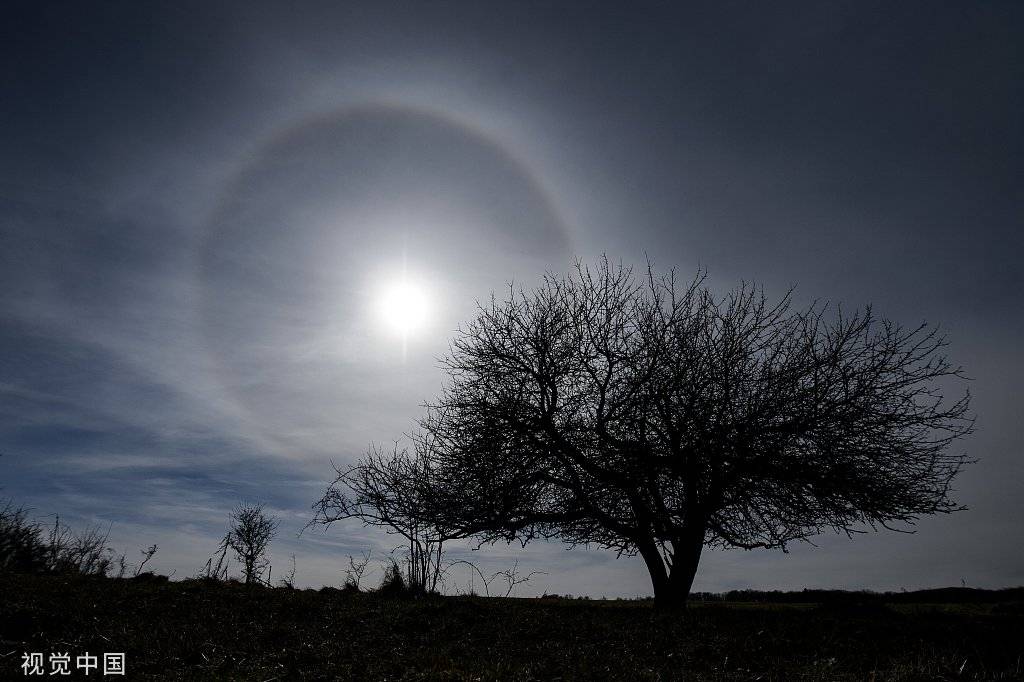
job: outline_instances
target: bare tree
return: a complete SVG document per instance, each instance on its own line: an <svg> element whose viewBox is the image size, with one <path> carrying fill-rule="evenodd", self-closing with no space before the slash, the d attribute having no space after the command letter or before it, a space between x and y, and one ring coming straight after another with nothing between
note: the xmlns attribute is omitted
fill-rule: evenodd
<svg viewBox="0 0 1024 682"><path fill-rule="evenodd" d="M358 561L351 555L348 556L348 567L345 571L345 577L343 583L343 588L352 591L359 591L361 588L361 582L371 560L371 550L366 550L360 557Z"/></svg>
<svg viewBox="0 0 1024 682"><path fill-rule="evenodd" d="M779 548L830 529L848 534L881 527L906 530L920 516L960 509L950 498L950 483L967 461L948 447L973 429L967 395L949 402L941 391L963 374L943 356L944 338L926 324L909 329L875 316L870 308L850 314L818 303L798 310L789 294L774 304L755 286L744 284L722 297L710 292L702 273L681 287L673 272L657 276L650 267L642 277L603 258L594 270L579 264L568 277L550 276L533 292L511 290L507 301L491 300L457 336L444 363L449 379L440 398L428 407L415 459L396 451L390 460L377 453L335 479L355 493L346 497L333 488L319 503L320 522L353 516L408 532L412 542L424 532L440 538L473 536L484 542L561 538L571 545L594 544L645 559L659 606L685 604L704 547Z"/></svg>
<svg viewBox="0 0 1024 682"><path fill-rule="evenodd" d="M139 550L143 557L142 561L137 566L134 572L134 576L139 576L144 568L145 564L151 560L158 550L158 546L155 544L144 550Z"/></svg>
<svg viewBox="0 0 1024 682"><path fill-rule="evenodd" d="M241 563L245 585L261 582L262 576L268 565L266 553L270 543L276 535L279 522L276 518L266 515L262 504L242 504L230 513L230 528L225 540L226 544L235 552L237 560Z"/></svg>
<svg viewBox="0 0 1024 682"><path fill-rule="evenodd" d="M443 576L443 544L449 537L443 528L432 521L433 516L426 507L431 502L426 496L431 489L431 457L429 439L419 438L412 451L399 448L397 442L389 452L375 446L355 465L345 469L335 466L336 477L320 499L314 505L314 517L309 525L321 525L325 528L342 519L358 519L365 524L383 528L389 533L399 535L405 539L406 555L406 582L412 589L435 592Z"/></svg>
<svg viewBox="0 0 1024 682"><path fill-rule="evenodd" d="M507 598L511 596L515 590L519 585L527 583L536 575L546 575L545 571L532 571L524 575L519 572L518 565L519 561L517 558L511 568L496 572L492 575L492 580L499 577L503 578L507 585L507 590L504 596Z"/></svg>
<svg viewBox="0 0 1024 682"><path fill-rule="evenodd" d="M295 578L297 567L295 554L292 554L290 558L291 560L291 567L289 572L285 577L280 580L281 586L287 589L295 589Z"/></svg>

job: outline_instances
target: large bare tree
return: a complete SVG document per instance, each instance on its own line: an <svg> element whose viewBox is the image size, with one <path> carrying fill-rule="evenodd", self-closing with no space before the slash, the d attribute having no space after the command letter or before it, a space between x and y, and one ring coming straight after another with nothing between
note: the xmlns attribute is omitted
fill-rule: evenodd
<svg viewBox="0 0 1024 682"><path fill-rule="evenodd" d="M967 460L948 446L972 430L968 393L949 401L942 395L963 373L943 356L945 341L933 326L906 327L875 317L870 308L850 314L817 303L798 310L789 294L772 304L758 288L744 284L723 297L713 294L702 275L680 286L673 273L659 276L649 267L642 277L603 258L593 270L580 265L567 277L550 276L533 292L511 290L506 301L493 298L458 335L444 364L450 380L420 425L430 442L429 521L449 534L508 541L548 537L642 556L651 575L656 601L663 606L685 603L704 547L779 548L830 529L849 534L880 527L905 529L920 516L960 509L950 498L950 484Z"/></svg>
<svg viewBox="0 0 1024 682"><path fill-rule="evenodd" d="M950 483L967 461L949 445L972 430L967 394L948 402L942 396L963 374L943 356L945 341L933 326L907 328L874 316L870 308L850 314L818 304L798 309L789 294L773 304L755 287L745 284L721 297L711 292L702 274L681 285L672 273L659 276L649 267L642 277L603 258L593 270L580 265L567 277L550 276L533 292L511 290L505 301L492 298L458 334L443 365L450 379L421 422L414 458L397 450L387 459L379 450L340 474L317 507L320 523L350 517L435 538L475 537L484 542L559 538L573 545L596 545L645 559L659 606L685 604L704 547L779 548L830 529L849 534L880 527L904 530L920 516L960 509L950 497Z"/></svg>

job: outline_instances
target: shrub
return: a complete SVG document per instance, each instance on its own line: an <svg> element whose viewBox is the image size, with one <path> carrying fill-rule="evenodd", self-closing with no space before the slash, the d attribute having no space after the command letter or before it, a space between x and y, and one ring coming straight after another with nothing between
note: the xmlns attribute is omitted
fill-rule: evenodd
<svg viewBox="0 0 1024 682"><path fill-rule="evenodd" d="M23 573L43 572L47 568L48 548L43 536L42 529L39 524L28 520L26 508L15 507L8 501L0 511L0 571Z"/></svg>
<svg viewBox="0 0 1024 682"><path fill-rule="evenodd" d="M387 596L398 596L407 595L410 591L407 585L402 571L396 562L392 561L390 565L386 566L381 583L377 590L378 593Z"/></svg>
<svg viewBox="0 0 1024 682"><path fill-rule="evenodd" d="M263 575L269 565L267 554L270 543L276 535L279 523L278 519L265 513L262 504L250 504L244 503L230 513L230 527L225 539L227 546L234 550L237 560L241 563L245 585L250 585L263 583Z"/></svg>

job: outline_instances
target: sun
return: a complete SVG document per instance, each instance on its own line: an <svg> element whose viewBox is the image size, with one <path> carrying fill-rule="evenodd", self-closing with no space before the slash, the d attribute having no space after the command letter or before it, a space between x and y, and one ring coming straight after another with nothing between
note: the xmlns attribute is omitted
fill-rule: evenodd
<svg viewBox="0 0 1024 682"><path fill-rule="evenodd" d="M379 304L379 311L381 320L388 329L405 339L424 328L428 322L429 312L429 303L428 298L423 287L403 277L387 286L382 293Z"/></svg>

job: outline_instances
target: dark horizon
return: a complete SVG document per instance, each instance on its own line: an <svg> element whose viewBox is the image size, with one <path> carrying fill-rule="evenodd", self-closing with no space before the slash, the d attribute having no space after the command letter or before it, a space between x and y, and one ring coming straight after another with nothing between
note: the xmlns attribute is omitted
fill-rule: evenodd
<svg viewBox="0 0 1024 682"><path fill-rule="evenodd" d="M15 5L5 24L0 86L0 495L81 526L110 523L112 545L129 554L157 542L154 571L192 576L216 547L232 507L242 500L262 500L282 521L271 552L276 572L295 553L300 585L336 584L347 555L371 548L384 558L397 541L356 524L296 536L331 477L330 461L347 462L406 433L443 380L436 361L478 300L600 256L690 274L705 267L717 292L751 279L776 298L795 286L799 304L822 298L848 309L866 306L907 326L936 322L949 337L948 357L968 373L978 431L958 447L975 460L953 483L964 512L923 518L913 534L832 535L782 552L706 552L693 590L834 588L892 590L955 586L999 588L1024 585L1024 462L1016 399L1024 374L1018 348L1024 324L1016 293L1024 289L1022 203L1023 7L1010 2L958 7L918 3L805 3L783 11L728 3L642 6L442 3L429 5L312 3L300 12L258 3ZM651 593L641 560L540 542L525 549L500 545L470 555L496 571L519 557L524 569L546 571L521 592L626 596ZM401 280L422 296L422 320L407 311L382 310Z"/></svg>

